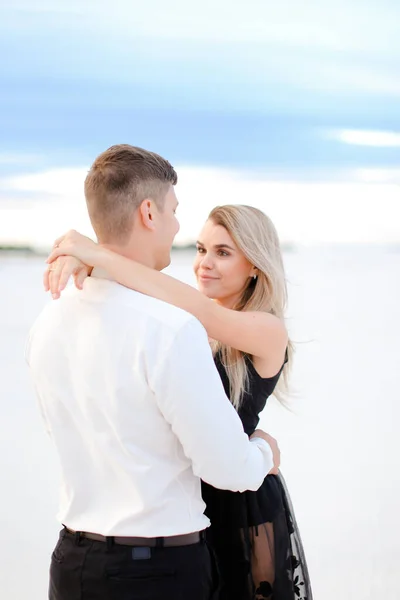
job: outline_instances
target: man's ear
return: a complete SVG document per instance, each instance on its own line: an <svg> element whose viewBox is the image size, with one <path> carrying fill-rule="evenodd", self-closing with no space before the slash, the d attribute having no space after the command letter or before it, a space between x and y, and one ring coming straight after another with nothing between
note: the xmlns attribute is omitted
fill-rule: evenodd
<svg viewBox="0 0 400 600"><path fill-rule="evenodd" d="M142 201L139 207L139 213L142 223L147 229L154 230L155 226L154 218L155 206L151 199L146 199Z"/></svg>

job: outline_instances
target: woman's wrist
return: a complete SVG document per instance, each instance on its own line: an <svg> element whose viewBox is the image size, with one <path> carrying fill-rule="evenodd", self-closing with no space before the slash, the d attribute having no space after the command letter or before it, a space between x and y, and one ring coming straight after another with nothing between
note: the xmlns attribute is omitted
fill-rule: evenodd
<svg viewBox="0 0 400 600"><path fill-rule="evenodd" d="M112 260L115 255L115 253L108 249L101 246L99 246L95 254L93 262L93 267L101 268L107 271L107 268L112 261Z"/></svg>

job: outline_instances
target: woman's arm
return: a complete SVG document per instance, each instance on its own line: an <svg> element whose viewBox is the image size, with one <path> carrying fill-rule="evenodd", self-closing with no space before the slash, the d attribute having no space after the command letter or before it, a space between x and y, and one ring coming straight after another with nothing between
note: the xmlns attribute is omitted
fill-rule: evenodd
<svg viewBox="0 0 400 600"><path fill-rule="evenodd" d="M262 312L242 312L229 309L221 306L191 286L163 273L109 251L104 251L101 267L117 281L125 286L174 305L194 315L204 326L210 338L254 356L266 359L277 355L281 359L287 344L287 334L283 324L276 316Z"/></svg>
<svg viewBox="0 0 400 600"><path fill-rule="evenodd" d="M254 356L279 364L287 346L288 336L284 325L280 319L268 313L258 312L235 311L221 306L191 286L172 277L99 246L87 238L82 241L80 236L68 242L67 235L60 245L54 249L48 260L52 262L59 256L65 255L74 256L89 265L102 268L114 279L122 285L176 306L192 314L202 323L210 338ZM60 278L61 283L58 289L64 289L67 280L65 272Z"/></svg>

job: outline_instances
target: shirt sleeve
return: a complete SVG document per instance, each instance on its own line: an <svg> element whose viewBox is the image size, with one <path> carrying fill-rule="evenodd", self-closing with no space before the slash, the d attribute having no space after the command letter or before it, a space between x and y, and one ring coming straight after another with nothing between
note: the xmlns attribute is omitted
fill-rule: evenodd
<svg viewBox="0 0 400 600"><path fill-rule="evenodd" d="M40 395L36 386L33 381L33 386L35 393L40 413L47 433L52 439L52 433L50 425L48 420L46 414ZM31 347L33 340L33 326L29 333L25 343L24 357L27 364L30 369L30 359Z"/></svg>
<svg viewBox="0 0 400 600"><path fill-rule="evenodd" d="M171 346L155 370L152 385L159 408L182 444L185 455L191 460L194 474L215 487L234 491L257 490L273 466L272 450L266 441L260 438L250 440L244 431L239 416L225 394L221 380L215 366L205 330L197 320L193 318L184 325L176 335Z"/></svg>

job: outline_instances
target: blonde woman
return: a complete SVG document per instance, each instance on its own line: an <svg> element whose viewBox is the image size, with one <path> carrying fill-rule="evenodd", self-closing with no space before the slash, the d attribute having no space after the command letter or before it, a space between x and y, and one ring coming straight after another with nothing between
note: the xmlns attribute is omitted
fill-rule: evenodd
<svg viewBox="0 0 400 600"><path fill-rule="evenodd" d="M200 234L194 266L199 291L167 275L118 255L75 232L71 232L59 239L48 261L52 263L45 275L45 286L57 298L73 273L77 287L81 287L91 268L102 269L107 275L123 285L176 306L193 314L204 326L208 334L216 365L228 397L238 412L247 435L251 435L257 427L260 415L271 393L283 399L292 355L292 347L283 321L287 295L284 270L279 241L274 225L264 213L253 207L241 205L226 205L213 208ZM202 488L207 514L211 522L207 537L216 552L223 581L222 600L311 600L312 592L300 537L282 475L268 475L259 491L238 493L216 489L204 482ZM71 257L57 260L61 256Z"/></svg>

